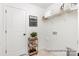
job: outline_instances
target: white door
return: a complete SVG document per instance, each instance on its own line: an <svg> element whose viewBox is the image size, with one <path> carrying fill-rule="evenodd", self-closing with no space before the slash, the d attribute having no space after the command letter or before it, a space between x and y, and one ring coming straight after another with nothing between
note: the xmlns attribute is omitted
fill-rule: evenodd
<svg viewBox="0 0 79 59"><path fill-rule="evenodd" d="M21 55L26 53L26 46L25 42L26 44L25 35L23 34L27 34L25 32L25 11L22 10L17 8L10 7L6 7L4 8L5 10L5 30L6 36L4 37L6 37L5 41L6 39L5 44L6 42L5 46L6 50L5 51L6 55L13 55L11 56Z"/></svg>

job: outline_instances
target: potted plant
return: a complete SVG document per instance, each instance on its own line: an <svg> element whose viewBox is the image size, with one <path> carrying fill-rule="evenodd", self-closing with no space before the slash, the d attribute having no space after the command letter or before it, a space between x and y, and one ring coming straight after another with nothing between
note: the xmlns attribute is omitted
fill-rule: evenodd
<svg viewBox="0 0 79 59"><path fill-rule="evenodd" d="M36 32L32 32L30 35L32 36L30 37L36 37L37 35L37 33Z"/></svg>
<svg viewBox="0 0 79 59"><path fill-rule="evenodd" d="M30 35L30 40L37 40L37 32L32 32Z"/></svg>

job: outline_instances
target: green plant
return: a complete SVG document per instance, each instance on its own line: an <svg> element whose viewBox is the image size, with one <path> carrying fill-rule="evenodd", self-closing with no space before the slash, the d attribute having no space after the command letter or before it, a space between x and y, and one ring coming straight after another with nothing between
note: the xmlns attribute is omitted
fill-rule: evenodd
<svg viewBox="0 0 79 59"><path fill-rule="evenodd" d="M29 35L31 35L31 37L33 37L37 36L37 32L33 32Z"/></svg>

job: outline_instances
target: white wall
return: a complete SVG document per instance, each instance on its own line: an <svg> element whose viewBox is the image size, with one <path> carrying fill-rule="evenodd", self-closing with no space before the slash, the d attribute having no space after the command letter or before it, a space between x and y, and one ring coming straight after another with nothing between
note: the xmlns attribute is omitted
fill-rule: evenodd
<svg viewBox="0 0 79 59"><path fill-rule="evenodd" d="M77 41L78 45L78 51L77 51L79 54L79 17L78 19L78 43ZM78 18L79 16L79 9L78 10ZM79 4L78 3L78 8L79 8Z"/></svg>
<svg viewBox="0 0 79 59"><path fill-rule="evenodd" d="M44 19L43 24L43 33L44 37L43 37L45 41L45 43L44 44L46 49L51 49L49 50L54 49L60 50L65 49L67 48L65 47L69 47L75 50L77 49L77 26L78 22L77 24L78 20L78 16L77 18L78 14L77 16L77 11L75 11L73 12L64 14L60 16L49 19L45 21ZM53 35L54 30L56 33L57 31L57 35Z"/></svg>

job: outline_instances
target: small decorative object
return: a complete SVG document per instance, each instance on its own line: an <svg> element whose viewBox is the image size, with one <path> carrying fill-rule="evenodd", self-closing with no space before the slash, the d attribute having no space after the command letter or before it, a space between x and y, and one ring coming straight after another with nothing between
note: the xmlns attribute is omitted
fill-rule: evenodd
<svg viewBox="0 0 79 59"><path fill-rule="evenodd" d="M42 16L42 19L46 20L49 19L44 16Z"/></svg>
<svg viewBox="0 0 79 59"><path fill-rule="evenodd" d="M34 16L30 15L29 18L29 26L32 27L37 27L37 16Z"/></svg>
<svg viewBox="0 0 79 59"><path fill-rule="evenodd" d="M30 35L30 37L28 39L28 55L30 56L37 55L38 51L38 42L37 33L36 32L32 32Z"/></svg>

